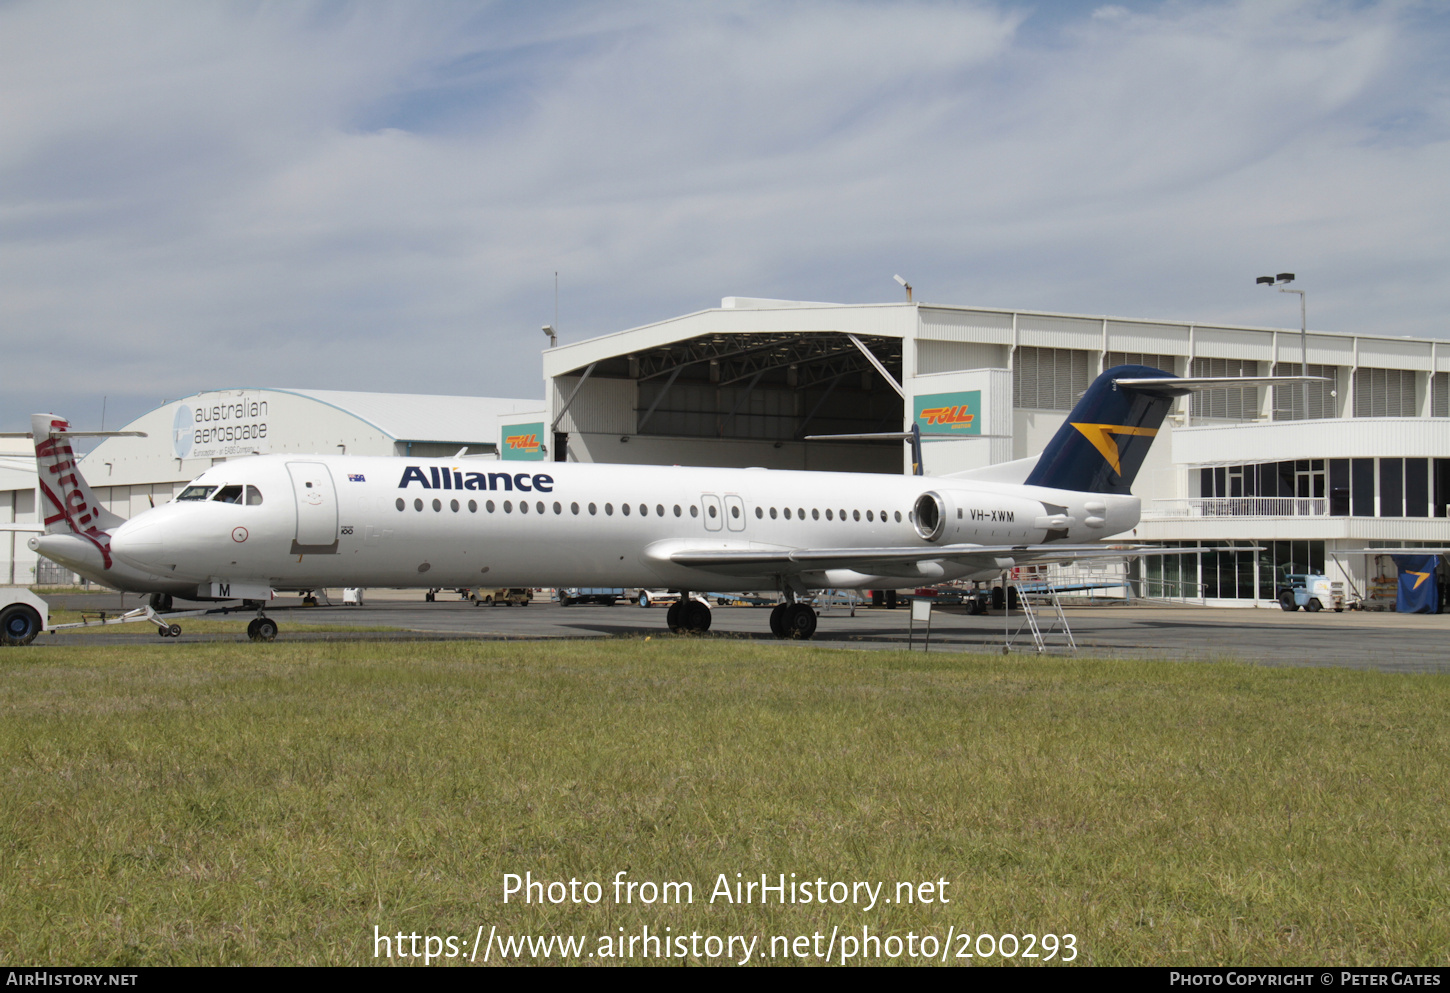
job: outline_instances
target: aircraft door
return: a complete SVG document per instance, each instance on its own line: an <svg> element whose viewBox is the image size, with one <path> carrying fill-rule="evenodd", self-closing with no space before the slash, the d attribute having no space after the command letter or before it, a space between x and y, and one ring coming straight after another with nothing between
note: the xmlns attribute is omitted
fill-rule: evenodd
<svg viewBox="0 0 1450 993"><path fill-rule="evenodd" d="M727 528L732 531L744 531L746 523L746 516L743 501L738 495L725 495L724 500L724 517Z"/></svg>
<svg viewBox="0 0 1450 993"><path fill-rule="evenodd" d="M721 531L723 522L723 516L721 504L717 494L702 494L700 503L704 526L707 531Z"/></svg>
<svg viewBox="0 0 1450 993"><path fill-rule="evenodd" d="M296 545L315 547L336 545L338 538L338 513L336 493L329 470L324 464L308 462L288 462L287 467L293 484L297 511L297 525L295 539Z"/></svg>

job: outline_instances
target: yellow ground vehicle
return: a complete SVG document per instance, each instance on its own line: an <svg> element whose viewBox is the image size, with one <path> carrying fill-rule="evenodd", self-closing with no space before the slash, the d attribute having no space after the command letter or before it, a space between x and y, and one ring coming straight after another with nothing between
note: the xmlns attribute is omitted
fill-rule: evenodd
<svg viewBox="0 0 1450 993"><path fill-rule="evenodd" d="M474 597L475 606L488 605L497 606L501 605L518 606L527 606L532 600L532 590L525 588L497 588L475 590Z"/></svg>

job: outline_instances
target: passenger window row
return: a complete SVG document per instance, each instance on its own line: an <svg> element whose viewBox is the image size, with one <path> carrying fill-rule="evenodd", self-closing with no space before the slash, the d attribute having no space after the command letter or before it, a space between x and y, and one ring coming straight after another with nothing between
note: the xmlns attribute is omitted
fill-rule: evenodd
<svg viewBox="0 0 1450 993"><path fill-rule="evenodd" d="M604 516L613 516L617 510L623 516L630 516L636 512L642 517L650 516L651 508L647 503L633 504L605 502L602 506ZM808 512L803 508L785 508L780 513L774 506L767 509L757 506L754 513L758 520L767 515L773 520L781 516L786 520L805 520ZM848 511L829 509L824 510L825 520L862 521L862 510ZM549 506L543 501L536 501L532 506L532 512L543 516L552 509L553 514L563 516L563 503L555 501ZM574 517L586 512L591 516L598 516L601 506L592 501L583 507L577 502L570 502L569 511ZM531 506L527 500L519 500L516 507L512 500L503 500L501 506L503 513L531 513ZM867 522L887 522L892 519L886 511L865 510L864 515ZM495 513L499 508L493 500L486 500L482 508L488 513ZM448 508L455 514L463 509L458 499L451 499ZM442 512L444 505L442 500L433 498L430 505L435 512ZM653 509L655 516L664 517L668 514L663 504L656 504ZM416 497L412 502L415 510L420 512L425 509L425 500ZM478 501L470 499L466 504L469 513L478 513ZM684 517L682 505L674 504L672 509L673 517ZM407 503L401 496L394 504L399 512L406 510ZM688 507L689 517L699 517L699 507L693 504ZM811 520L821 520L822 510L813 509L809 512ZM740 518L740 506L730 506L729 511L732 518ZM715 518L719 512L715 505L707 507L708 517ZM903 514L897 510L893 515L896 523L903 521Z"/></svg>
<svg viewBox="0 0 1450 993"><path fill-rule="evenodd" d="M850 517L845 509L835 510L828 508L824 510L825 520L832 521L838 519L842 521L853 520L858 522L862 520L862 512L858 509L850 512ZM888 511L865 510L865 518L866 522L889 522ZM763 518L767 512L771 519L777 519L777 508L771 507L765 510L757 505L754 512L757 518ZM796 520L805 520L807 512L804 508L796 508L794 512ZM819 520L822 515L821 509L813 508L810 512L810 519ZM792 508L787 507L780 511L785 520L792 520ZM897 510L894 514L894 521L899 523L903 520L901 512Z"/></svg>

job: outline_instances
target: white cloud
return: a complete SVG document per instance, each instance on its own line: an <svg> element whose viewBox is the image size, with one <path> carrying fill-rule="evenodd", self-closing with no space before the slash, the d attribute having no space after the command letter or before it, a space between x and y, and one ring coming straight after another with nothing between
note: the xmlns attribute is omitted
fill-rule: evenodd
<svg viewBox="0 0 1450 993"><path fill-rule="evenodd" d="M1445 23L1423 5L1303 2L1067 6L898 4L101 6L53 2L0 6L0 323L11 368L48 368L50 377L8 377L0 421L17 424L37 406L144 407L196 389L255 384L537 396L537 325L552 320L552 273L560 269L566 341L708 306L731 294L850 300L894 299L900 270L928 301L1294 324L1282 300L1252 292L1253 275L1293 268L1310 294L1310 324L1334 329L1441 334L1447 252Z"/></svg>

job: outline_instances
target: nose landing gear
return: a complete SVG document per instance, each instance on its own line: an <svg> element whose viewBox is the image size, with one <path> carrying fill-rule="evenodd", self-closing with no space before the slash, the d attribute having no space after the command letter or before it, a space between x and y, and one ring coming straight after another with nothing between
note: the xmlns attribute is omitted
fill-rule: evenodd
<svg viewBox="0 0 1450 993"><path fill-rule="evenodd" d="M254 642L270 642L274 640L278 632L278 625L272 620L264 616L259 616L250 622L247 629L248 638Z"/></svg>

